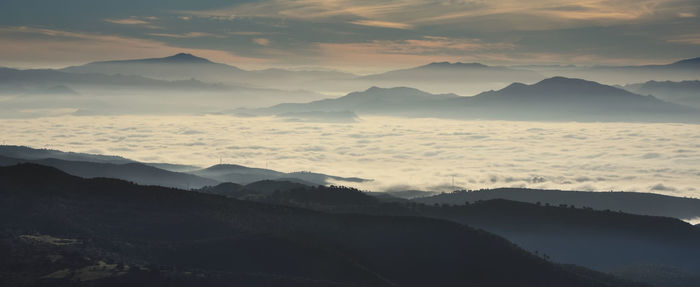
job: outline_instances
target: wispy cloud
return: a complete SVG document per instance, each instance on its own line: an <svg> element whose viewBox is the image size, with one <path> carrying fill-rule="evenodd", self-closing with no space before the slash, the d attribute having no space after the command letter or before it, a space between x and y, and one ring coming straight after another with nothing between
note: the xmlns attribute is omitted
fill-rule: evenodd
<svg viewBox="0 0 700 287"><path fill-rule="evenodd" d="M166 33L149 33L148 35L156 36L158 37L179 38L189 38L210 37L222 37L224 36L220 36L209 33L199 32L189 32L187 33L180 34Z"/></svg>
<svg viewBox="0 0 700 287"><path fill-rule="evenodd" d="M407 24L403 23L391 22L384 21L368 20L356 20L358 21L354 21L350 22L350 23L358 25L376 27L386 28L403 29L408 29L412 28L412 25Z"/></svg>
<svg viewBox="0 0 700 287"><path fill-rule="evenodd" d="M463 0L459 1L415 0L386 0L368 1L346 0L266 0L236 5L227 8L203 11L187 11L186 14L234 19L240 17L289 18L296 19L346 21L360 25L404 29L415 26L462 20L466 18L497 17L509 21L548 22L554 25L553 20L572 21L628 21L663 16L678 17L692 17L693 13L687 10L698 5L686 0L558 0L524 1L508 0L484 2Z"/></svg>
<svg viewBox="0 0 700 287"><path fill-rule="evenodd" d="M127 18L125 19L105 19L104 21L106 22L123 25L147 25L151 23L149 22L134 18Z"/></svg>
<svg viewBox="0 0 700 287"><path fill-rule="evenodd" d="M672 38L667 40L668 42L675 43L689 44L696 45L700 45L700 33L696 34L688 34L676 36Z"/></svg>
<svg viewBox="0 0 700 287"><path fill-rule="evenodd" d="M252 40L254 41L253 42L257 44L262 46L266 46L270 44L270 40L265 38L256 38Z"/></svg>

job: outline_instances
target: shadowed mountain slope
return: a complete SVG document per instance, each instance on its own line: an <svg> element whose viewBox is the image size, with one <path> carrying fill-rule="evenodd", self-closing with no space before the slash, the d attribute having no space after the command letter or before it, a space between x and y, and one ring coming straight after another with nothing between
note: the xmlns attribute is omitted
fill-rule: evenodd
<svg viewBox="0 0 700 287"><path fill-rule="evenodd" d="M573 205L577 207L588 207L599 210L611 210L634 214L672 217L680 219L688 219L700 217L700 199L678 197L649 193L625 192L594 192L528 189L516 188L498 188L500 189L469 191L460 191L413 199L413 201L428 204L440 204L461 205L467 202L473 202L481 200L502 199L532 203L537 203L555 205Z"/></svg>
<svg viewBox="0 0 700 287"><path fill-rule="evenodd" d="M149 278L161 284L193 286L188 280L199 280L200 285L217 285L217 280L242 283L252 286L304 286L298 282L314 282L316 286L515 286L640 286L590 271L577 271L542 260L491 234L450 222L423 218L325 214L301 209L234 200L218 196L157 187L140 186L113 179L81 179L47 167L26 164L12 167L0 167L0 230L3 230L0 251L5 259L2 264L13 267L11 277L3 267L3 285L68 285L88 286L114 280L138 286L145 285L143 270L151 274ZM119 262L121 272L87 272L85 267L103 264L98 262ZM30 243L44 248L26 248ZM235 278L246 280L229 281Z"/></svg>
<svg viewBox="0 0 700 287"><path fill-rule="evenodd" d="M532 204L499 199L475 202L467 205L428 205L382 197L374 197L355 189L339 187L298 187L291 186L268 193L259 193L237 197L262 202L308 208L328 212L438 218L474 226L500 235L526 249L556 262L580 265L606 272L625 270L625 278L637 280L632 270L649 270L643 278L648 282L657 282L664 278L665 268L677 270L673 282L689 282L700 273L700 263L696 259L700 254L700 248L696 243L700 238L700 230L689 224L673 218L635 215L612 211L594 210L590 208L575 208L569 205ZM664 286L695 286L687 285L659 285Z"/></svg>
<svg viewBox="0 0 700 287"><path fill-rule="evenodd" d="M52 158L47 158L30 160L24 159L19 159L0 156L0 166L6 166L15 165L19 163L34 163L53 167L73 175L88 178L104 177L105 178L115 178L129 181L144 185L155 185L169 187L186 189L197 188L218 184L218 181L185 173L174 172L157 168L152 166L136 162L122 163L105 163L82 161L71 161Z"/></svg>

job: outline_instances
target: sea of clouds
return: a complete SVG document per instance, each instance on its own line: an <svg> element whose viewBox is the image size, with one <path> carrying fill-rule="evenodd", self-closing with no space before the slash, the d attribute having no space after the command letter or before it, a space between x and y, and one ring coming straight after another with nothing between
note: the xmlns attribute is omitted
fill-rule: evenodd
<svg viewBox="0 0 700 287"><path fill-rule="evenodd" d="M162 162L208 166L222 162L285 171L310 171L342 176L356 176L374 180L350 185L367 190L415 189L445 191L455 188L475 189L499 187L521 187L600 191L617 190L664 193L679 196L700 197L700 126L689 124L643 123L568 123L489 121L464 121L425 118L363 117L356 123L322 123L292 122L272 117L249 118L219 115L199 116L68 116L26 119L3 119L0 123L0 140L8 144L90 153L118 155L145 162Z"/></svg>

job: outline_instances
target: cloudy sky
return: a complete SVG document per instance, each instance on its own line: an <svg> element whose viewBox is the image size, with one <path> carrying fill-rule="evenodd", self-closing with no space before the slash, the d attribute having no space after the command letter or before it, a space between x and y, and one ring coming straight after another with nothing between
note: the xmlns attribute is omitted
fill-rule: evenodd
<svg viewBox="0 0 700 287"><path fill-rule="evenodd" d="M233 1L213 0L194 1L128 0L119 1L93 0L0 0L0 66L25 67L57 67L107 59L157 57L185 51L244 68L289 67L322 67L361 72L369 72L416 65L434 61L473 61L501 65L542 64L636 64L665 63L680 59L700 56L700 0L540 0L532 1L500 0L490 1L444 0L254 0Z"/></svg>

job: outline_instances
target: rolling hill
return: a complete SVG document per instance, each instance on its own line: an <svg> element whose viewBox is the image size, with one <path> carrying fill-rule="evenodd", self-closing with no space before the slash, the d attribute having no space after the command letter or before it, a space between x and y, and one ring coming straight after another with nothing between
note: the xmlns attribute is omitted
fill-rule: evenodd
<svg viewBox="0 0 700 287"><path fill-rule="evenodd" d="M556 206L561 205L573 205L577 207L588 207L598 210L611 210L634 214L670 217L681 219L691 219L700 216L700 199L668 196L659 194L631 192L595 192L527 189L519 188L501 188L497 189L472 191L459 191L412 199L413 201L428 204L461 204L483 200L502 199L532 203L548 204Z"/></svg>
<svg viewBox="0 0 700 287"><path fill-rule="evenodd" d="M368 180L354 177L342 177L323 174L310 172L294 172L288 173L280 172L268 169L256 168L252 168L239 165L227 164L220 164L203 169L191 171L189 173L196 175L213 179L223 182L232 182L245 185L251 183L264 180L277 180L290 181L308 185L323 185L331 183L334 181L343 182L363 182Z"/></svg>
<svg viewBox="0 0 700 287"><path fill-rule="evenodd" d="M71 161L52 158L34 159L19 159L0 156L0 166L9 166L21 163L34 163L53 167L73 175L88 178L115 178L129 181L144 185L153 185L185 189L199 188L218 184L220 182L215 180L185 173L175 172L161 169L137 162L121 163L106 163L83 161Z"/></svg>
<svg viewBox="0 0 700 287"><path fill-rule="evenodd" d="M362 215L336 215L295 208L240 201L217 196L159 187L147 187L111 179L81 179L48 167L27 164L0 168L0 231L0 253L3 257L0 279L4 285L69 285L73 286L116 285L222 286L234 282L250 286L514 286L642 286L596 272L554 264L523 251L502 238L458 224L435 219Z"/></svg>
<svg viewBox="0 0 700 287"><path fill-rule="evenodd" d="M689 224L673 218L635 215L615 211L595 210L589 207L575 207L566 204L554 205L547 203L533 204L500 199L495 199L457 205L436 203L428 205L416 202L386 199L382 196L372 196L355 189L340 187L303 187L278 183L274 192L256 192L250 189L248 194L227 194L221 191L227 190L223 187L218 191L227 196L265 203L308 208L325 212L380 215L385 216L406 216L436 218L464 224L498 234L532 252L556 262L579 265L605 272L617 272L626 278L652 283L659 287L674 286L693 287L692 280L700 274L700 263L695 258L700 255L700 249L695 242L700 239L700 230ZM668 270L676 270L672 275ZM642 275L638 270L645 270ZM665 279L667 283L659 284ZM239 191L247 189L239 187Z"/></svg>

